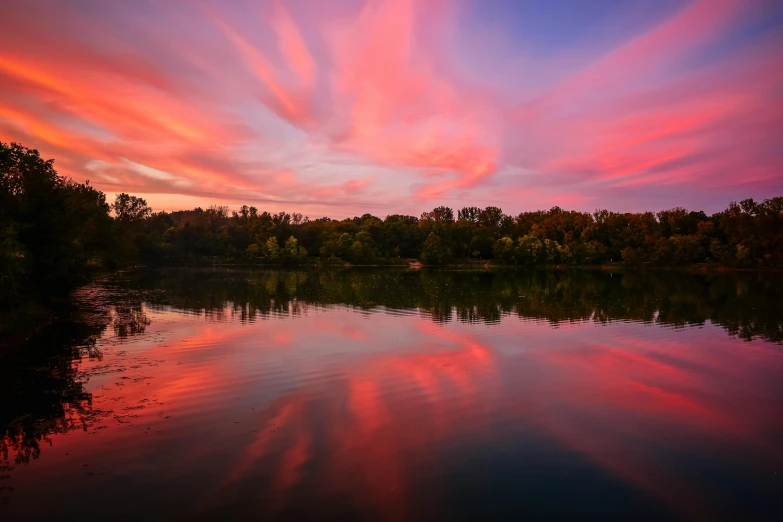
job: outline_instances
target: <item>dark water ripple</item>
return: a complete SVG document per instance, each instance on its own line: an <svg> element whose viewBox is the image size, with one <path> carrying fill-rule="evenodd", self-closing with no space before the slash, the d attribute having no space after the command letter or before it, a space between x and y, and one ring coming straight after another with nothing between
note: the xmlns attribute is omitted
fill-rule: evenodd
<svg viewBox="0 0 783 522"><path fill-rule="evenodd" d="M293 520L500 520L509 519L726 520L777 520L783 513L783 373L781 281L777 274L607 274L600 272L455 272L353 271L331 272L188 271L121 273L83 289L76 295L70 320L54 325L21 352L2 361L0 475L0 515L3 520L77 519L148 520L272 519Z"/></svg>

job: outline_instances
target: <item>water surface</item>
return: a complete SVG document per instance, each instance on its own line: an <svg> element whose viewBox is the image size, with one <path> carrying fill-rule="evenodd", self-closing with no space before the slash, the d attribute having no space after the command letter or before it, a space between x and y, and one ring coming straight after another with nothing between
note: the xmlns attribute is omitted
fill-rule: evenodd
<svg viewBox="0 0 783 522"><path fill-rule="evenodd" d="M4 520L74 519L91 520L311 519L316 520L494 520L588 518L627 520L776 520L783 515L783 284L778 274L725 274L489 271L485 272L379 270L285 271L214 269L119 273L80 290L62 318L25 347L3 358L0 373L0 517Z"/></svg>

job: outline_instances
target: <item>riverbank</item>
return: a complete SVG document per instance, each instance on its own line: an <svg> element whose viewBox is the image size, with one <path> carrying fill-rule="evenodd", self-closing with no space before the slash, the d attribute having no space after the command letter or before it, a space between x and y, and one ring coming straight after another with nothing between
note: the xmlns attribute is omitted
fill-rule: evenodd
<svg viewBox="0 0 783 522"><path fill-rule="evenodd" d="M224 259L220 261L190 260L193 262L152 265L137 265L128 269L182 268L229 267L262 267L271 269L290 268L321 268L328 269L351 268L380 268L437 269L441 268L456 269L506 269L529 270L569 270L573 269L618 271L623 270L654 270L716 272L779 272L783 270L774 268L746 268L710 263L703 263L688 265L668 266L648 264L610 263L577 265L573 264L501 264L488 259L478 259L462 260L444 264L426 264L416 259L406 259L396 262L352 263L340 260L332 263L323 262L320 258L309 258L298 264L285 264L252 260L234 260Z"/></svg>

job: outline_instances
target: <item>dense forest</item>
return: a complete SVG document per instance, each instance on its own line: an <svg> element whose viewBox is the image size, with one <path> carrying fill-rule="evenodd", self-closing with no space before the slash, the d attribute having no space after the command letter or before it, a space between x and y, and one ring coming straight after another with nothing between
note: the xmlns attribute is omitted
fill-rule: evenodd
<svg viewBox="0 0 783 522"><path fill-rule="evenodd" d="M340 220L323 217L314 219L298 213L270 213L248 205L232 212L225 206L170 212L153 212L142 198L120 193L111 205L96 188L58 175L51 160L43 160L38 152L14 143L0 143L0 292L8 305L8 297L58 294L84 281L92 271L113 269L130 264L157 265L201 264L218 262L287 265L317 262L327 264L394 264L416 259L427 265L487 261L494 265L600 265L610 263L634 266L690 266L698 264L743 268L783 268L783 196L757 202L749 198L713 215L677 208L658 212L622 213L600 210L590 213L553 208L508 216L498 207L466 207L455 211L442 205L418 217L394 214L381 218L369 214Z"/></svg>

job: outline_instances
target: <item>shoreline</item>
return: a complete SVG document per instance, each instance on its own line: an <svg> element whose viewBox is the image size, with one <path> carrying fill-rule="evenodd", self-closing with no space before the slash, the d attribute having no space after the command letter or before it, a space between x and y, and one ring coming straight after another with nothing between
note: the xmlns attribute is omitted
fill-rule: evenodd
<svg viewBox="0 0 783 522"><path fill-rule="evenodd" d="M783 269L773 268L749 268L702 264L696 265L672 266L610 264L588 265L568 265L562 264L548 265L517 265L495 264L488 261L439 264L424 264L418 261L409 261L405 263L373 263L361 264L348 262L330 265L317 262L309 262L291 265L285 265L266 263L238 262L143 265L137 265L117 270L113 274L131 270L145 269L205 268L216 267L233 267L264 268L282 270L302 268L341 269L350 268L391 268L416 270L423 269L472 269L481 270L504 269L527 270L574 270L629 271L644 271L648 270L659 271L708 272L783 272ZM101 275L107 275L104 271Z"/></svg>

